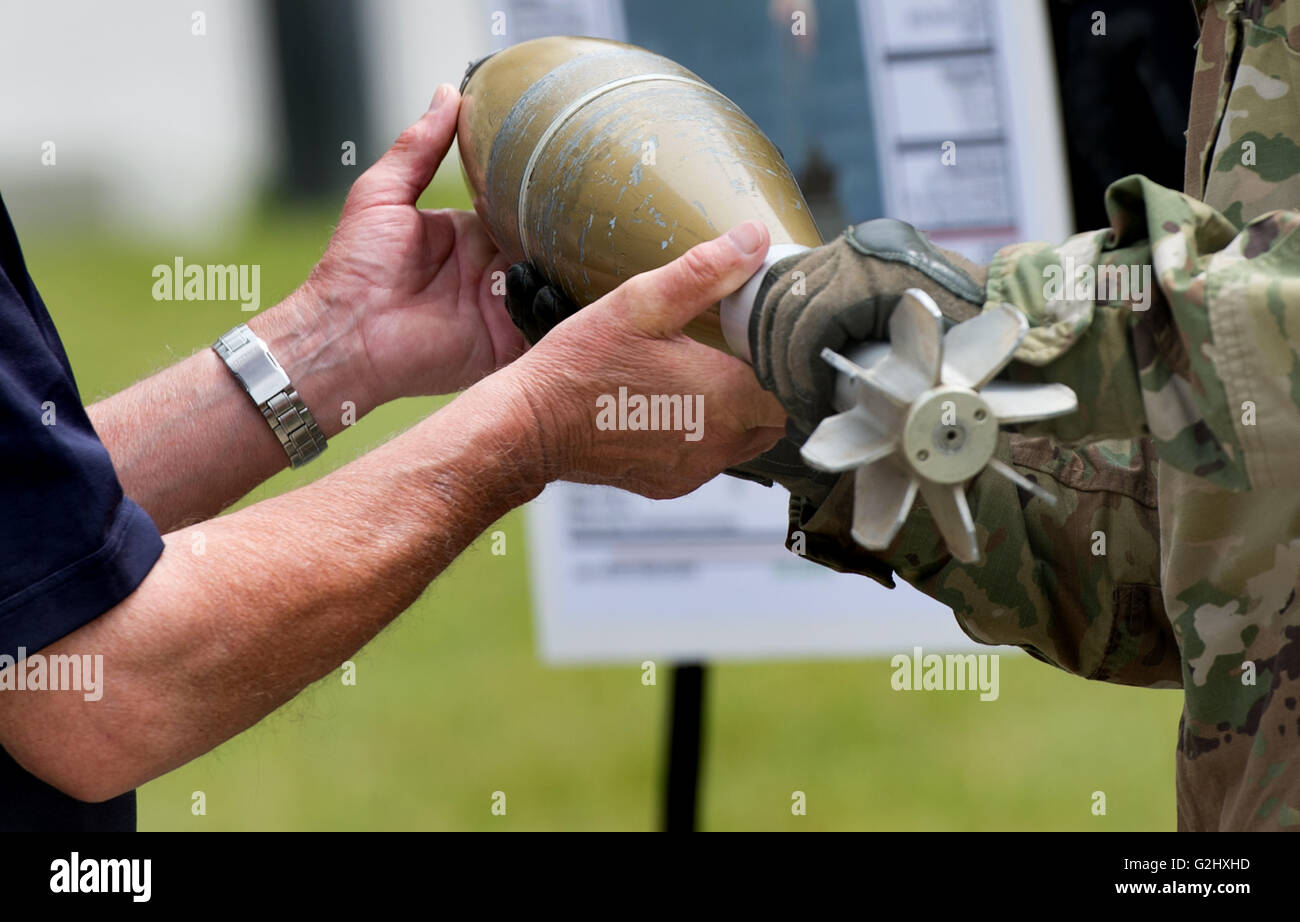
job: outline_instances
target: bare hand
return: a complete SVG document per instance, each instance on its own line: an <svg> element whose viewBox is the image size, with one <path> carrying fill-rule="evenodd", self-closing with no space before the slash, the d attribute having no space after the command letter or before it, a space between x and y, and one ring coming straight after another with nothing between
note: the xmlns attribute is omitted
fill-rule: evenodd
<svg viewBox="0 0 1300 922"><path fill-rule="evenodd" d="M303 287L304 303L313 306L316 316L306 320L335 325L342 340L354 338L360 382L371 407L401 396L447 393L465 387L521 354L525 344L506 314L501 293L493 294L493 273L508 267L473 212L419 209L415 203L438 168L454 137L460 100L455 88L441 85L424 117L404 131L389 150L355 182L345 203L340 221L325 253Z"/></svg>
<svg viewBox="0 0 1300 922"><path fill-rule="evenodd" d="M689 321L742 285L761 265L770 240L764 226L752 221L715 240L697 246L669 265L634 277L613 292L558 325L506 372L533 412L546 468L542 478L615 485L655 499L687 494L726 469L768 450L784 433L785 415L778 402L760 387L749 365L690 339L681 331ZM690 433L685 426L665 431L611 427L610 405L618 402L620 387L629 395L658 396L695 408L699 432Z"/></svg>

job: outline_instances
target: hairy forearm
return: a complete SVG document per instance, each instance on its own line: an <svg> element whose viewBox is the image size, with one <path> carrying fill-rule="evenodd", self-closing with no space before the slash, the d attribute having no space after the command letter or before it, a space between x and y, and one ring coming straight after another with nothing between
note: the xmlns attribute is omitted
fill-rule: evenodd
<svg viewBox="0 0 1300 922"><path fill-rule="evenodd" d="M345 660L413 602L437 574L493 520L539 493L544 479L533 416L507 373L480 383L414 429L313 484L211 521L167 535L165 554L141 586L119 606L41 652L103 655L103 700L86 702L81 694L43 692L4 696L0 703L0 742L28 770L82 799L102 799L130 789L201 754L253 724Z"/></svg>
<svg viewBox="0 0 1300 922"><path fill-rule="evenodd" d="M92 423L111 456L125 493L146 510L163 533L212 516L288 465L286 453L249 396L212 349L206 348L158 373L88 407ZM275 307L247 321L251 329L267 343L328 438L342 429L342 403L350 400L358 418L373 407L357 362L358 349L339 312L330 313L304 288Z"/></svg>

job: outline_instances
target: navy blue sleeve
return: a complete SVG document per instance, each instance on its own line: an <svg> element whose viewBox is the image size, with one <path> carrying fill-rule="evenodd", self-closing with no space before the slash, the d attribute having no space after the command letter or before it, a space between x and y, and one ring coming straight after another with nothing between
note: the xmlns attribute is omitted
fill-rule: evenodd
<svg viewBox="0 0 1300 922"><path fill-rule="evenodd" d="M157 528L145 512L124 495L108 453L96 435L84 408L67 358L50 317L29 276L7 211L0 199L0 658L35 653L114 607L137 587L161 555L163 545Z"/></svg>
<svg viewBox="0 0 1300 922"><path fill-rule="evenodd" d="M0 670L58 640L117 605L138 586L161 555L164 544L149 515L123 494L108 452L100 442L83 407L68 359L49 315L27 271L8 212L0 198ZM93 804L76 801L25 771L7 752L0 748L0 831L130 831L136 827L135 792Z"/></svg>

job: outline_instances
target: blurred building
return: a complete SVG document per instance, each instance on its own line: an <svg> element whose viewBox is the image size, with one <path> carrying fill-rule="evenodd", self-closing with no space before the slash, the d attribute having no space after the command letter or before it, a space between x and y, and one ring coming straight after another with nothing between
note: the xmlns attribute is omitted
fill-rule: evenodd
<svg viewBox="0 0 1300 922"><path fill-rule="evenodd" d="M0 109L0 188L20 224L87 222L131 229L201 234L245 212L263 195L332 199L423 110L438 82L457 83L470 59L539 34L581 33L629 40L680 61L734 99L776 142L798 177L824 234L891 209L881 158L905 162L907 152L884 151L872 101L880 71L863 54L881 23L904 16L947 20L946 30L977 35L980 10L989 2L1028 4L1034 0L911 0L888 7L876 0L336 0L215 0L198 10L161 0L109 5L95 0L0 0L7 44L0 71L6 93ZM1115 177L1136 170L1177 187L1195 24L1186 0L1153 0L1140 4L1049 1L1079 224L1101 223L1100 192ZM916 207L931 217L960 200L927 183L935 193ZM1088 29L1096 10L1107 12L1110 38L1094 42ZM355 164L343 163L344 143L356 144ZM1033 163L1005 168L1012 176L1034 171ZM966 156L961 169L974 168L976 156ZM803 16L801 35L790 23Z"/></svg>
<svg viewBox="0 0 1300 922"><path fill-rule="evenodd" d="M158 233L202 234L248 210L263 192L275 193L292 170L318 177L323 170L338 171L348 183L425 109L438 82L458 83L467 62L490 49L489 23L477 1L432 3L421 0L355 0L356 59L327 57L317 62L316 79L338 79L331 89L354 115L357 137L341 136L307 149L289 142L287 110L312 103L287 94L277 56L303 40L321 41L320 5L228 0L185 6L162 0L109 4L93 0L56 0L46 3L0 0L6 47L0 58L0 84L6 88L0 111L0 189L19 224L89 222ZM357 166L342 164L341 145L349 139L357 144ZM349 79L361 84L355 100L346 99ZM360 73L337 75L332 68L358 68Z"/></svg>

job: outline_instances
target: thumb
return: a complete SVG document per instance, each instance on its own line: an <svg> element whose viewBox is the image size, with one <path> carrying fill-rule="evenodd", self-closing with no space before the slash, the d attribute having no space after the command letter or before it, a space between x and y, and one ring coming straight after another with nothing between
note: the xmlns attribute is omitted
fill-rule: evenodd
<svg viewBox="0 0 1300 922"><path fill-rule="evenodd" d="M696 246L666 266L644 273L630 284L628 314L637 328L650 335L669 336L679 333L687 323L723 298L739 289L761 266L770 242L768 231L760 222L750 221L738 225L726 234Z"/></svg>
<svg viewBox="0 0 1300 922"><path fill-rule="evenodd" d="M438 87L428 109L420 119L403 131L390 148L354 184L352 194L362 205L387 204L414 205L419 196L428 185L446 154L454 137L459 106L459 92L447 83Z"/></svg>

